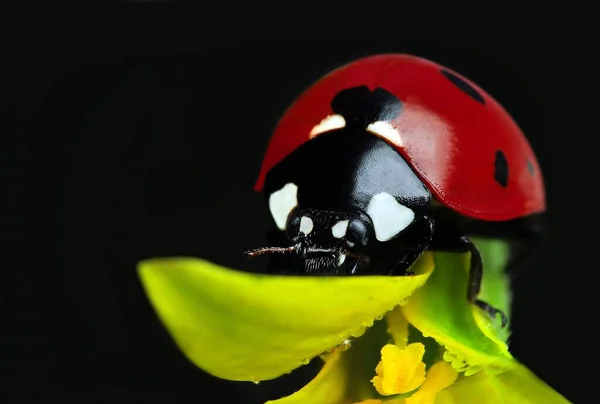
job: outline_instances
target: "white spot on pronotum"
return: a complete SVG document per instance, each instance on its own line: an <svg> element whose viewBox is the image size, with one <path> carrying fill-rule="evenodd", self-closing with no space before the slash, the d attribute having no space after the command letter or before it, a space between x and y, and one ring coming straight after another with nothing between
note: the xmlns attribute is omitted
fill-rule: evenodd
<svg viewBox="0 0 600 404"><path fill-rule="evenodd" d="M344 117L336 114L337 115L330 115L323 119L318 125L314 126L309 135L311 139L312 138L318 135L328 131L345 127L346 123Z"/></svg>
<svg viewBox="0 0 600 404"><path fill-rule="evenodd" d="M393 144L400 146L403 144L402 139L398 130L394 126L387 122L382 121L378 121L368 125L367 131L387 140Z"/></svg>
<svg viewBox="0 0 600 404"><path fill-rule="evenodd" d="M312 219L306 216L302 216L300 221L299 230L302 233L306 235L310 234L313 229L314 225Z"/></svg>
<svg viewBox="0 0 600 404"><path fill-rule="evenodd" d="M387 193L383 192L374 196L369 203L367 211L373 222L376 238L380 241L384 242L394 237L403 230L413 221L415 214L411 209L397 202L393 196Z"/></svg>
<svg viewBox="0 0 600 404"><path fill-rule="evenodd" d="M335 238L340 238L345 237L348 226L349 221L347 220L343 220L338 222L331 228L332 233Z"/></svg>
<svg viewBox="0 0 600 404"><path fill-rule="evenodd" d="M280 230L284 230L286 226L287 220L290 213L297 205L297 193L298 187L292 183L288 183L279 190L272 193L269 198L269 207L272 215L277 226Z"/></svg>

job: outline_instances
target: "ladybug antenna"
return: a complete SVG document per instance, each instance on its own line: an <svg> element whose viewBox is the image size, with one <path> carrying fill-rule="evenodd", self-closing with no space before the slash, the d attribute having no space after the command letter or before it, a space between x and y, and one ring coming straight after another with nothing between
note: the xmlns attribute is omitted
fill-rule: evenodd
<svg viewBox="0 0 600 404"><path fill-rule="evenodd" d="M271 253L293 253L297 251L297 246L291 246L289 247L266 247L250 250L245 252L244 255L249 258L252 258L261 255Z"/></svg>

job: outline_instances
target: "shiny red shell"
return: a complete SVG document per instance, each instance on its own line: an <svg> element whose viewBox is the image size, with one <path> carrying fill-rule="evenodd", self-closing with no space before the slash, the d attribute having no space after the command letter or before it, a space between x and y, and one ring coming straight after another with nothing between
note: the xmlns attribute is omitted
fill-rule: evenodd
<svg viewBox="0 0 600 404"><path fill-rule="evenodd" d="M448 68L424 59L404 54L386 54L363 58L330 72L306 90L285 113L277 125L265 155L255 189L261 191L268 171L303 143L310 140L309 132L326 117L333 114L330 104L334 96L343 89L366 85L372 90L379 86L397 96L403 103L402 113L390 123L400 133L401 141L392 144L413 168L439 202L465 216L483 220L500 221L514 219L545 210L545 192L540 167L529 143L517 124L499 103L474 83ZM509 174L506 186L500 185L495 179L495 153L500 150L505 154ZM451 72L473 87L483 98L483 104L468 95L442 74L442 69Z"/></svg>

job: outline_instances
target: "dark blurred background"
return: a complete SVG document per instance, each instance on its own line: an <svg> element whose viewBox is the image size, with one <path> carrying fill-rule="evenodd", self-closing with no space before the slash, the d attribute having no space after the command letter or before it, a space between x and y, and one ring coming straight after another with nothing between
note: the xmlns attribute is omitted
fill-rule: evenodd
<svg viewBox="0 0 600 404"><path fill-rule="evenodd" d="M177 10L167 2L124 2L112 10L57 9L17 10L0 14L5 32L0 41L2 53L0 84L0 136L2 173L1 226L3 265L0 281L0 403L203 403L212 391L224 397L222 402L259 402L279 387L215 381L187 362L175 347L149 307L134 270L140 257L180 254L197 255L238 269L249 267L241 252L262 244L269 217L261 196L251 191L266 143L279 116L302 90L327 71L360 56L382 52L410 52L456 69L479 84L505 106L529 137L546 176L551 227L545 255L514 284L513 354L573 402L586 402L594 386L584 380L583 364L589 360L583 347L594 342L589 326L596 304L582 289L582 273L594 265L584 247L587 197L584 180L595 171L587 167L580 186L574 183L585 166L585 139L575 127L586 114L576 92L591 91L575 82L585 74L585 34L561 31L552 19L525 18L520 13L454 20L441 12L439 19L419 19L386 9L388 20L369 18L351 20L320 10L300 17L294 8L275 19L256 9L217 14L215 10Z"/></svg>

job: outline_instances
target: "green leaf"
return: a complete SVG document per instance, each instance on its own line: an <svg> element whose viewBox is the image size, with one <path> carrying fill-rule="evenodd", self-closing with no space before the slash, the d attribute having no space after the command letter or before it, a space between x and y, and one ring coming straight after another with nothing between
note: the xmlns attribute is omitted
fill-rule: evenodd
<svg viewBox="0 0 600 404"><path fill-rule="evenodd" d="M254 274L229 269L200 259L180 257L150 259L140 263L138 269L145 290L156 312L183 353L198 367L219 378L241 381L262 381L278 377L298 367L341 343L350 336L360 336L365 329L424 284L433 269L432 254L425 254L415 266L414 271L416 275L403 277L373 276L347 277L300 277Z"/></svg>
<svg viewBox="0 0 600 404"><path fill-rule="evenodd" d="M507 243L499 240L481 239L473 239L481 253L484 269L481 290L479 294L479 298L505 313L510 321L511 315L511 293L509 279L505 271L509 253L509 248ZM510 329L508 325L507 327L501 330L496 330L498 338L506 342L510 334ZM485 324L481 324L484 330L487 330ZM487 320L487 318L476 317L476 319L483 319Z"/></svg>
<svg viewBox="0 0 600 404"><path fill-rule="evenodd" d="M445 359L452 362L453 366L460 371L464 370L466 375L474 373L486 366L497 366L504 369L509 368L514 364L506 343L502 340L499 327L482 311L467 300L466 295L469 266L469 254L435 253L435 270L426 284L414 293L403 308L403 312L408 321L425 336L431 337L446 348Z"/></svg>

